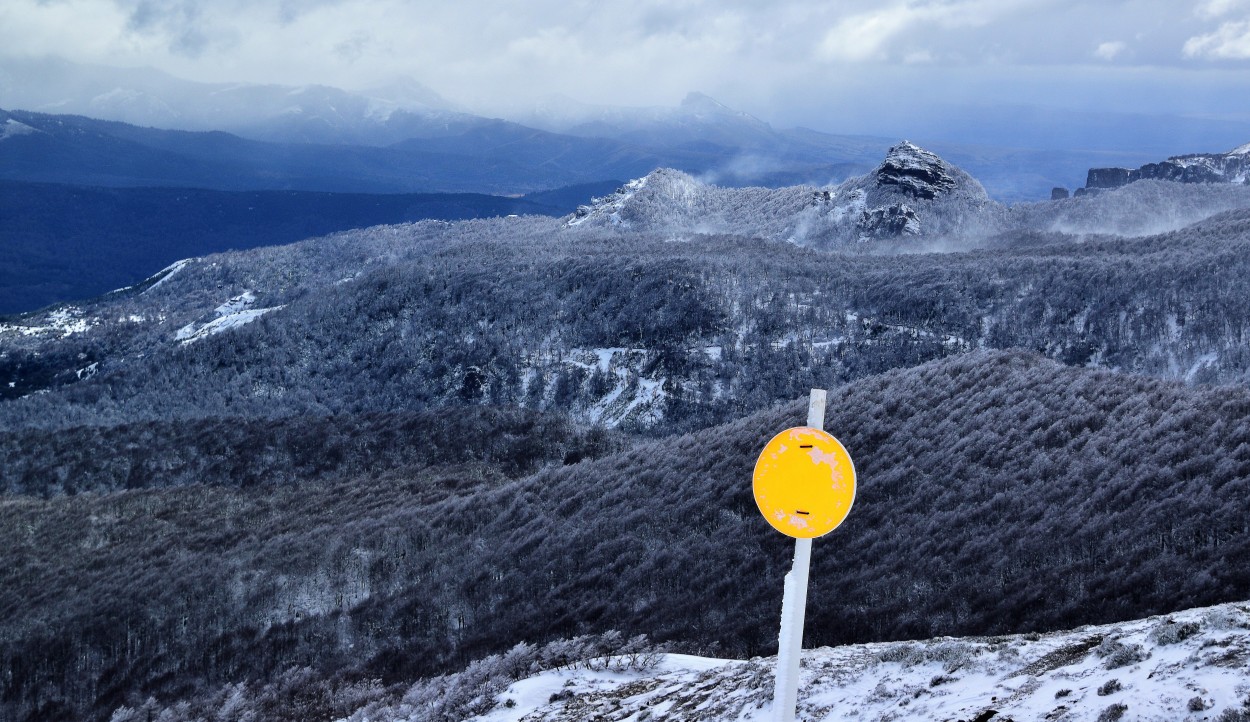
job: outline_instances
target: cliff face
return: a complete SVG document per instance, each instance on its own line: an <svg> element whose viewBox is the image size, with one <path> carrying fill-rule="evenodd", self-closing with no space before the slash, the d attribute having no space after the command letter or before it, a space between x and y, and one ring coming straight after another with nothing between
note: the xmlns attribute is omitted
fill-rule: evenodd
<svg viewBox="0 0 1250 722"><path fill-rule="evenodd" d="M1149 179L1188 183L1246 183L1250 169L1250 143L1223 154L1193 154L1173 157L1161 162L1148 164L1136 169L1120 168L1093 168L1088 171L1086 189L1110 189L1120 187L1138 180Z"/></svg>

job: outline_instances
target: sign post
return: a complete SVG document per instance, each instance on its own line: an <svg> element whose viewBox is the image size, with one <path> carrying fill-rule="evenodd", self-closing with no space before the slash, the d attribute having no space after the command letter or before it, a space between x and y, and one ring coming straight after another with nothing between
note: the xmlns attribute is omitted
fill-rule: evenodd
<svg viewBox="0 0 1250 722"><path fill-rule="evenodd" d="M775 436L762 451L755 467L753 485L757 505L768 522L779 531L796 539L792 570L785 576L773 705L773 722L794 722L796 706L812 540L829 532L842 523L853 505L856 488L856 475L852 459L837 439L823 431L826 397L825 389L811 389L807 426L788 429Z"/></svg>

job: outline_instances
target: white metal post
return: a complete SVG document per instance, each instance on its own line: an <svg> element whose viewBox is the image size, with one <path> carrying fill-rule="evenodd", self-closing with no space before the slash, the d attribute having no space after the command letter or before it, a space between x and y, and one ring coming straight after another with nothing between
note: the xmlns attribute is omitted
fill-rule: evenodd
<svg viewBox="0 0 1250 722"><path fill-rule="evenodd" d="M812 540L808 538L797 538L792 569L785 577L773 703L773 722L795 722L799 675ZM823 430L826 401L826 391L822 389L811 389L807 426Z"/></svg>

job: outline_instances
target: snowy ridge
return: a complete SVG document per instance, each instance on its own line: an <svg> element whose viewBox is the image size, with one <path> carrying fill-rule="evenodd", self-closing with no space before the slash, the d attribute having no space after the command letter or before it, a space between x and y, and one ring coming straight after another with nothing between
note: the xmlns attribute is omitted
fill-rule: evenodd
<svg viewBox="0 0 1250 722"><path fill-rule="evenodd" d="M662 169L647 176L629 181L611 195L592 199L592 204L579 206L566 225L571 227L580 225L595 216L606 217L607 221L613 225L620 225L624 223L620 216L620 212L628 201L639 191L646 187L648 180L653 176L668 169Z"/></svg>
<svg viewBox="0 0 1250 722"><path fill-rule="evenodd" d="M566 227L589 226L672 233L706 233L746 234L804 245L819 246L948 234L957 229L971 236L998 228L1005 209L989 199L983 187L972 177L928 151L904 141L890 149L882 163L871 173L824 190L802 185L785 188L726 188L707 184L677 170L660 169L582 207L566 221Z"/></svg>
<svg viewBox="0 0 1250 722"><path fill-rule="evenodd" d="M842 720L1046 720L1070 722L1104 720L1212 720L1228 709L1235 713L1250 701L1250 604L1234 603L1134 621L1054 633L871 644L809 650L803 654L797 718L806 722L834 722ZM774 657L735 661L668 655L653 672L631 673L579 669L551 671L517 682L496 696L496 707L474 722L543 722L668 720L673 722L725 720L760 722L770 721Z"/></svg>
<svg viewBox="0 0 1250 722"><path fill-rule="evenodd" d="M193 259L182 259L170 265L153 275L157 280L145 289L144 294L159 287L169 279L188 265Z"/></svg>
<svg viewBox="0 0 1250 722"><path fill-rule="evenodd" d="M660 169L582 207L564 221L567 229L597 228L666 234L677 240L695 234L733 234L829 249L873 242L892 250L967 250L999 234L1028 228L1072 234L1152 235L1175 230L1223 211L1246 206L1245 184L1250 176L1250 143L1226 155L1185 155L1138 169L1091 169L1089 185L1100 192L1081 191L1078 198L1005 206L991 199L979 181L931 152L905 140L890 148L881 163L871 172L833 187L737 188L713 186L678 170ZM1098 198L1112 189L1122 194L1116 197Z"/></svg>

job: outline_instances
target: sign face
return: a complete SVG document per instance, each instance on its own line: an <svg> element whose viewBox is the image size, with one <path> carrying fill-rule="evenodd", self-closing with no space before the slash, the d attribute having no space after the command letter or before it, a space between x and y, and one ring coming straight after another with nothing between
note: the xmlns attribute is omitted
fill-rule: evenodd
<svg viewBox="0 0 1250 722"><path fill-rule="evenodd" d="M811 427L795 427L781 432L771 439L760 454L755 467L753 481L754 494L758 507L768 522L781 533L796 538L813 538L822 536L839 526L849 513L856 493L856 473L849 454L838 440L826 432Z"/></svg>

